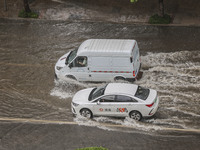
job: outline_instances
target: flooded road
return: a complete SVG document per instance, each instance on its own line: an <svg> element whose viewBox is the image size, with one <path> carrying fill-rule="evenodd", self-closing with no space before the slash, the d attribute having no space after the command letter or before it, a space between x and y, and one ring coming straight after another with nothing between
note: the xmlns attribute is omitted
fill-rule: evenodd
<svg viewBox="0 0 200 150"><path fill-rule="evenodd" d="M1 118L19 118L49 120L55 120L75 122L81 125L88 126L98 126L99 123L108 123L135 127L141 132L145 131L152 132L165 128L192 129L200 129L200 46L200 27L157 26L126 24L120 24L101 22L74 22L56 21L34 20L14 20L0 19L0 115ZM142 122L136 122L132 121L128 118L123 119L102 117L97 117L90 121L86 121L81 118L74 118L72 115L70 105L72 97L78 90L89 87L98 86L102 84L88 83L81 83L69 80L65 82L61 81L54 81L54 66L59 57L71 50L77 47L85 40L91 38L137 39L140 50L142 63L143 77L134 83L150 88L157 89L160 99L160 106L155 116L151 118L143 120ZM101 127L101 129L112 130L112 127Z"/></svg>

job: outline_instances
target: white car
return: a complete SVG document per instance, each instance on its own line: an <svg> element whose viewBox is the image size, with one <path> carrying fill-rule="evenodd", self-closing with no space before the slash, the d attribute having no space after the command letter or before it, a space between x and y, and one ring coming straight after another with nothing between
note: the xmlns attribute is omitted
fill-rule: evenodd
<svg viewBox="0 0 200 150"><path fill-rule="evenodd" d="M122 83L110 83L106 85L101 87L84 89L77 92L74 96L72 100L71 107L73 114L77 115L81 115L88 118L92 118L94 116L108 116L123 117L127 117L127 116L131 118L139 121L140 120L144 117L148 117L153 116L156 112L158 108L159 100L157 95L157 91L156 91L152 89L148 89L134 84Z"/></svg>

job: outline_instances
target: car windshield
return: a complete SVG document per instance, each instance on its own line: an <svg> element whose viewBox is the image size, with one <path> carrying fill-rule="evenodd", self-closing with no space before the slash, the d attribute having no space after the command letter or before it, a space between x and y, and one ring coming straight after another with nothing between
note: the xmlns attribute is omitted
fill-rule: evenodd
<svg viewBox="0 0 200 150"><path fill-rule="evenodd" d="M105 89L107 85L103 86L97 88L94 88L91 92L88 99L89 101L93 100L98 97L104 94Z"/></svg>
<svg viewBox="0 0 200 150"><path fill-rule="evenodd" d="M149 95L150 90L146 88L139 86L138 87L138 88L136 92L135 97L139 98L143 100L146 100Z"/></svg>
<svg viewBox="0 0 200 150"><path fill-rule="evenodd" d="M76 56L77 52L77 49L76 49L72 51L71 51L69 55L68 55L65 63L66 65L70 63Z"/></svg>

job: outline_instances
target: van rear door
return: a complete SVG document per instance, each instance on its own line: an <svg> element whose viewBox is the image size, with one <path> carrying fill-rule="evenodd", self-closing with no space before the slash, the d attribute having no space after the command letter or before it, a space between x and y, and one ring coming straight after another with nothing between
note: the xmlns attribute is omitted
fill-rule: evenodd
<svg viewBox="0 0 200 150"><path fill-rule="evenodd" d="M137 43L135 43L133 50L133 54L132 58L133 64L133 77L136 77L139 72L140 66L140 60L139 49Z"/></svg>

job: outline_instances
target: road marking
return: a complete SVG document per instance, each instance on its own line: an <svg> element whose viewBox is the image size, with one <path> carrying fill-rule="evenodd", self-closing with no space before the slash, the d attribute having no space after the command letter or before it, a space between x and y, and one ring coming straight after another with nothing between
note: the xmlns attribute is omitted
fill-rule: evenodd
<svg viewBox="0 0 200 150"><path fill-rule="evenodd" d="M25 64L11 63L6 63L0 62L0 65L15 66L24 67L43 67L47 64Z"/></svg>
<svg viewBox="0 0 200 150"><path fill-rule="evenodd" d="M7 121L16 122L31 123L46 124L60 124L75 125L82 125L78 123L77 122L67 121L49 120L42 120L32 119L16 118L0 118L0 121ZM187 129L171 128L160 128L163 130L170 131L174 131L189 132L193 132L200 133L200 129ZM101 123L99 124L107 127L113 127L128 128L137 128L133 126L117 125L105 123Z"/></svg>
<svg viewBox="0 0 200 150"><path fill-rule="evenodd" d="M74 122L63 121L51 120L43 120L31 119L17 118L0 118L0 121L7 121L18 122L33 123L48 124L65 124L76 125L77 124L78 126L78 123Z"/></svg>

